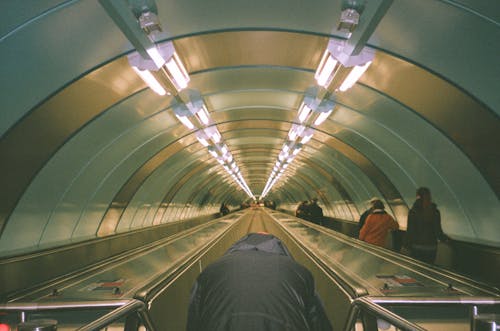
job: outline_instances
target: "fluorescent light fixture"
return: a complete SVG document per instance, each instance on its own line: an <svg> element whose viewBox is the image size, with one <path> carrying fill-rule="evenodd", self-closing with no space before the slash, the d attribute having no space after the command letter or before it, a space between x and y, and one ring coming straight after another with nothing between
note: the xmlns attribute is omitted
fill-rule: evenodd
<svg viewBox="0 0 500 331"><path fill-rule="evenodd" d="M187 72L175 51L165 65L167 69L171 76L170 78L177 89L181 90L187 87L190 80L189 76Z"/></svg>
<svg viewBox="0 0 500 331"><path fill-rule="evenodd" d="M181 122L183 124L190 130L194 128L194 124L186 117L188 116L181 116L176 114L176 116Z"/></svg>
<svg viewBox="0 0 500 331"><path fill-rule="evenodd" d="M158 68L162 67L165 63L165 60L160 53L155 44L153 47L146 49L146 51L155 64L157 68Z"/></svg>
<svg viewBox="0 0 500 331"><path fill-rule="evenodd" d="M314 125L319 125L323 123L330 115L332 113L333 109L327 112L322 112L316 119L314 123Z"/></svg>
<svg viewBox="0 0 500 331"><path fill-rule="evenodd" d="M308 128L308 129L304 131L304 134L301 141L300 142L301 144L305 144L310 141L310 140L313 136L314 132L314 130L310 128Z"/></svg>
<svg viewBox="0 0 500 331"><path fill-rule="evenodd" d="M224 156L228 153L228 149L226 145L222 145L220 148L221 151L223 156Z"/></svg>
<svg viewBox="0 0 500 331"><path fill-rule="evenodd" d="M206 139L202 138L197 136L198 141L204 146L207 147L209 144Z"/></svg>
<svg viewBox="0 0 500 331"><path fill-rule="evenodd" d="M343 92L347 90L353 86L368 68L372 62L373 61L370 61L361 66L356 66L353 68L339 88L339 90Z"/></svg>
<svg viewBox="0 0 500 331"><path fill-rule="evenodd" d="M214 150L213 146L209 146L208 150L211 155L215 158L217 159L219 156L215 149Z"/></svg>
<svg viewBox="0 0 500 331"><path fill-rule="evenodd" d="M204 104L196 114L200 120L203 124L208 125L209 123L209 115L207 110L205 106Z"/></svg>
<svg viewBox="0 0 500 331"><path fill-rule="evenodd" d="M201 131L197 131L199 132L196 132L196 137L201 144L206 147L209 146L209 142L207 140L208 137Z"/></svg>
<svg viewBox="0 0 500 331"><path fill-rule="evenodd" d="M325 87L328 85L332 78L335 67L337 65L338 61L334 59L328 48L327 48L324 53L321 61L315 74L315 78L318 84L319 85Z"/></svg>
<svg viewBox="0 0 500 331"><path fill-rule="evenodd" d="M303 102L299 110L299 114L298 116L300 123L303 123L307 118L311 111L311 108L310 108L304 103Z"/></svg>
<svg viewBox="0 0 500 331"><path fill-rule="evenodd" d="M155 92L160 95L165 95L166 91L151 73L147 70L141 70L134 66L132 66L133 69L149 87Z"/></svg>
<svg viewBox="0 0 500 331"><path fill-rule="evenodd" d="M301 150L302 149L302 145L298 144L300 145L295 146L293 151L292 153L293 155L297 155Z"/></svg>
<svg viewBox="0 0 500 331"><path fill-rule="evenodd" d="M292 124L292 127L289 132L288 136L291 141L294 141L297 137L301 135L305 128L306 127L302 125Z"/></svg>
<svg viewBox="0 0 500 331"><path fill-rule="evenodd" d="M216 142L216 144L220 142L222 137L221 136L221 135L215 126L210 126L212 127L208 127L204 130L208 137L210 137L215 144Z"/></svg>

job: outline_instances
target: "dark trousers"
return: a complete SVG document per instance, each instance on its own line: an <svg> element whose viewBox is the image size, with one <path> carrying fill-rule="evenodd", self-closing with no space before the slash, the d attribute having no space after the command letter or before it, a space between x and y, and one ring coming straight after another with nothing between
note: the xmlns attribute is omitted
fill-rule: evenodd
<svg viewBox="0 0 500 331"><path fill-rule="evenodd" d="M430 264L434 264L436 257L437 253L437 249L430 250L428 249L420 249L413 247L412 247L410 251L410 256L423 262L429 263Z"/></svg>

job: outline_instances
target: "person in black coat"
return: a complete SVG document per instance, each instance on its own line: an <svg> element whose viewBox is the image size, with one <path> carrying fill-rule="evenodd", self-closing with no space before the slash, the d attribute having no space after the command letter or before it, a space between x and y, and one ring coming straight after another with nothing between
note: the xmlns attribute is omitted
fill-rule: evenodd
<svg viewBox="0 0 500 331"><path fill-rule="evenodd" d="M307 209L309 214L307 219L312 222L319 225L322 225L323 221L323 212L322 208L318 205L318 200L317 198L313 198L309 204Z"/></svg>
<svg viewBox="0 0 500 331"><path fill-rule="evenodd" d="M280 240L272 235L260 233L251 233L242 238L231 247L224 256L207 267L198 277L192 289L188 313L187 330L192 331L204 330L208 331L223 330L265 330L269 331L288 330L306 331L310 330L327 331L331 330L331 326L314 288L314 281L311 273L306 268L294 261L286 248Z"/></svg>
<svg viewBox="0 0 500 331"><path fill-rule="evenodd" d="M407 222L407 246L410 252L410 256L427 263L434 264L437 253L438 241L448 242L449 238L444 233L441 226L441 216L436 204L432 202L431 193L429 189L425 187L419 187L416 193L416 200L409 212Z"/></svg>

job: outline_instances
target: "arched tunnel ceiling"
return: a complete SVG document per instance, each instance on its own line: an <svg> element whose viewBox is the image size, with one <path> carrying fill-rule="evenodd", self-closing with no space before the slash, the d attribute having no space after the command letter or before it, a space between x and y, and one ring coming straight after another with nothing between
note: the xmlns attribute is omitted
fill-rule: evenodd
<svg viewBox="0 0 500 331"><path fill-rule="evenodd" d="M172 113L172 96L161 97L152 92L132 70L126 58L134 49L98 1L72 1L41 1L29 6L18 3L2 4L0 55L2 62L2 110L0 150L4 162L0 164L3 187L0 205L1 249L7 249L14 241L63 242L123 231L139 226L153 225L166 221L166 210L179 208L178 217L210 212L223 200L236 206L247 197L196 139L194 131L184 128ZM500 101L498 94L500 71L498 60L500 40L500 5L487 1L414 1L394 0L366 44L377 51L372 65L353 88L337 94L335 110L326 122L315 128L316 133L268 196L281 202L285 209L304 199L319 196L327 215L355 221L371 195L382 196L403 229L416 186L431 186L442 208L444 228L457 238L499 245L492 233L494 217L499 211L500 176L498 171L500 131L499 121ZM157 43L172 41L190 76L189 88L198 90L253 194L261 194L308 87L315 85L314 74L330 37L343 39L347 36L336 29L343 3L339 1L223 1L219 2L156 0L162 30ZM23 237L13 234L27 226L34 229ZM56 235L44 235L52 227Z"/></svg>

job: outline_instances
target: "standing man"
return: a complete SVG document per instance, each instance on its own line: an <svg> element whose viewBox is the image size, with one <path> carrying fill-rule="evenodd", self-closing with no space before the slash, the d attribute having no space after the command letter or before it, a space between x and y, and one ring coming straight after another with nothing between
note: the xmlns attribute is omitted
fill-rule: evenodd
<svg viewBox="0 0 500 331"><path fill-rule="evenodd" d="M295 262L282 242L271 234L251 233L242 238L231 247L222 258L208 266L199 276L192 290L188 314L187 331L196 331L235 330L242 331L259 330L276 331L287 330L306 331L310 330L327 331L331 330L331 326L320 301L315 292L313 278L308 269Z"/></svg>
<svg viewBox="0 0 500 331"><path fill-rule="evenodd" d="M407 245L410 252L410 256L427 263L434 263L437 253L437 246L438 240L443 241L448 241L449 239L444 233L441 226L441 220L440 213L435 203L433 203L430 190L426 187L419 187L416 192L416 200L413 205L408 214L407 237Z"/></svg>
<svg viewBox="0 0 500 331"><path fill-rule="evenodd" d="M317 198L313 198L310 203L308 207L309 215L309 220L314 223L320 225L322 225L323 217L323 213L322 209L318 204L318 200Z"/></svg>
<svg viewBox="0 0 500 331"><path fill-rule="evenodd" d="M381 200L375 197L374 197L369 200L370 207L364 212L362 214L360 217L358 224L358 235L366 221L366 218L371 214L374 209L374 203L377 201L381 201Z"/></svg>
<svg viewBox="0 0 500 331"><path fill-rule="evenodd" d="M383 202L377 199L373 205L374 209L371 214L367 217L366 221L360 232L359 239L378 246L382 247L386 247L386 242L389 231L393 231L399 229L399 224L383 209L385 208Z"/></svg>

